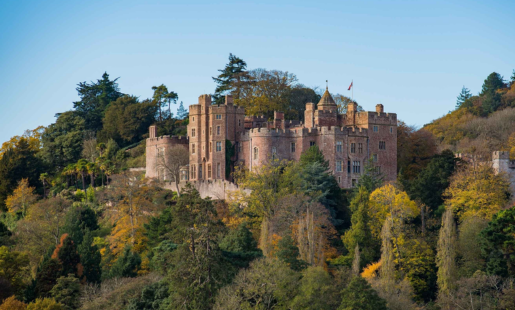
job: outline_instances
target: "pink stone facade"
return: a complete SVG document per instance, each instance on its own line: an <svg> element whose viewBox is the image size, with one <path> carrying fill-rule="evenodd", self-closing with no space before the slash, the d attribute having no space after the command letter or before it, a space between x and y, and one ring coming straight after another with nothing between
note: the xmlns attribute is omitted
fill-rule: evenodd
<svg viewBox="0 0 515 310"><path fill-rule="evenodd" d="M230 180L234 165L243 165L252 170L275 159L282 160L298 160L303 152L313 145L317 145L329 162L331 171L342 188L354 187L370 158L376 170L381 172L387 181L395 181L397 174L397 118L395 113L384 113L383 104L376 105L376 112L357 112L357 104L349 104L346 114L340 114L334 101L327 90L318 104L306 103L305 124L298 121L286 121L282 112L275 112L273 121L262 117L246 116L243 108L234 105L232 97L227 95L224 105L212 105L210 95L199 96L199 103L189 107L188 137L180 139L176 137L155 137L155 128L151 128L150 137L147 141L147 177L158 177L155 163L159 148L171 147L177 143L189 147L190 159L188 180L195 182L209 180ZM226 145L234 147L234 156L227 161L226 157ZM228 162L230 167L225 168Z"/></svg>

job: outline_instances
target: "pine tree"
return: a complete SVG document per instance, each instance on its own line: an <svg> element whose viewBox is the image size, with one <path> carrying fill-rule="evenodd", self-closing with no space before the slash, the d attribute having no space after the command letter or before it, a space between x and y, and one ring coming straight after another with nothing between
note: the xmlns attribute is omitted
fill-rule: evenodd
<svg viewBox="0 0 515 310"><path fill-rule="evenodd" d="M177 118L180 119L184 119L188 116L188 112L184 107L183 102L181 101L179 106L177 110Z"/></svg>
<svg viewBox="0 0 515 310"><path fill-rule="evenodd" d="M83 275L88 283L99 283L101 279L101 269L100 265L101 261L101 256L97 246L93 244L93 237L92 233L88 230L86 230L82 242L78 248L81 264L83 267Z"/></svg>
<svg viewBox="0 0 515 310"><path fill-rule="evenodd" d="M456 107L457 109L460 108L465 101L472 97L472 95L469 89L464 86L463 85L461 92L457 98Z"/></svg>
<svg viewBox="0 0 515 310"><path fill-rule="evenodd" d="M159 86L153 86L151 90L154 90L153 98L153 102L156 104L159 109L159 121L162 121L165 117L164 113L163 113L162 109L168 102L168 118L172 118L171 107L172 100L175 104L178 98L178 94L172 91L169 91L167 87L163 83Z"/></svg>
<svg viewBox="0 0 515 310"><path fill-rule="evenodd" d="M234 83L240 81L242 77L241 74L245 72L247 66L246 62L231 53L229 56L229 62L224 69L218 71L222 73L217 77L213 77L213 79L217 85L215 92L213 95L213 100L215 104L224 104L225 99L223 96L230 93L234 88Z"/></svg>
<svg viewBox="0 0 515 310"><path fill-rule="evenodd" d="M354 277L350 282L346 288L342 292L342 302L338 310L387 310L386 301L380 297L379 297L377 293L364 278L360 277Z"/></svg>
<svg viewBox="0 0 515 310"><path fill-rule="evenodd" d="M62 270L61 275L64 276L71 274L77 275L79 270L82 269L79 267L80 263L80 257L77 251L77 249L71 237L65 234L61 238L61 242L56 248L51 258L57 258L62 265Z"/></svg>
<svg viewBox="0 0 515 310"><path fill-rule="evenodd" d="M438 269L437 277L438 276L437 282L440 294L448 294L453 288L456 277L456 227L452 211L449 207L442 216L442 226L439 233L439 238L437 247L438 249L436 260Z"/></svg>

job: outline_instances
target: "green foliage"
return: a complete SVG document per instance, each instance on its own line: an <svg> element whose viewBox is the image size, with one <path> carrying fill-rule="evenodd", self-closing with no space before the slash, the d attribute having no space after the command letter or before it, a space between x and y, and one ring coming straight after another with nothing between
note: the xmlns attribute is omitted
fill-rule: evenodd
<svg viewBox="0 0 515 310"><path fill-rule="evenodd" d="M188 116L188 112L184 107L183 102L181 101L177 110L177 118L181 120L184 119Z"/></svg>
<svg viewBox="0 0 515 310"><path fill-rule="evenodd" d="M457 98L456 107L457 109L461 107L465 101L471 98L472 96L472 95L469 89L464 86L463 86L460 94Z"/></svg>
<svg viewBox="0 0 515 310"><path fill-rule="evenodd" d="M245 71L247 66L246 62L231 53L229 55L229 61L223 70L217 70L221 73L216 77L212 78L217 85L215 92L213 95L213 100L215 104L224 104L225 100L224 95L233 93L238 99L238 94L234 94L234 84L238 82L241 79L242 75Z"/></svg>
<svg viewBox="0 0 515 310"><path fill-rule="evenodd" d="M66 236L65 238L61 240L61 243L56 250L58 258L62 266L61 276L68 276L66 275L71 274L78 275L78 266L80 263L80 257L77 251L77 247L70 236Z"/></svg>
<svg viewBox="0 0 515 310"><path fill-rule="evenodd" d="M220 243L220 248L225 251L236 252L250 252L257 251L257 241L253 237L251 232L247 227L246 223L243 223L238 226L238 228L230 231L224 238Z"/></svg>
<svg viewBox="0 0 515 310"><path fill-rule="evenodd" d="M63 232L68 234L74 242L75 244L79 245L81 244L86 230L93 231L99 229L98 221L97 216L94 210L92 210L90 206L84 203L74 203L72 207L66 214L65 224L63 228Z"/></svg>
<svg viewBox="0 0 515 310"><path fill-rule="evenodd" d="M145 286L142 291L140 296L137 297L130 300L127 306L126 310L155 310L160 309L161 305L164 305L166 299L169 295L169 291L168 284L164 280L159 282L155 283Z"/></svg>
<svg viewBox="0 0 515 310"><path fill-rule="evenodd" d="M72 274L70 274L66 277L63 276L57 279L57 284L52 288L50 292L52 296L57 302L62 304L66 310L71 310L79 308L80 304L80 281Z"/></svg>
<svg viewBox="0 0 515 310"><path fill-rule="evenodd" d="M352 279L348 285L342 292L342 301L338 309L341 310L387 310L386 301L380 298L375 290L373 290L366 280L358 276L357 276Z"/></svg>
<svg viewBox="0 0 515 310"><path fill-rule="evenodd" d="M305 86L301 84L297 84L290 88L287 95L288 101L288 105L285 111L285 119L290 120L299 120L304 122L304 112L306 108L306 103L312 102L313 103L318 103L322 97L313 89Z"/></svg>
<svg viewBox="0 0 515 310"><path fill-rule="evenodd" d="M141 265L141 258L139 254L132 252L130 247L126 246L123 252L113 265L109 271L108 278L133 277L137 277L137 272Z"/></svg>
<svg viewBox="0 0 515 310"><path fill-rule="evenodd" d="M6 246L0 246L0 279L4 279L8 282L14 293L19 293L23 288L25 284L26 279L29 274L29 260L27 254L15 251L10 251Z"/></svg>
<svg viewBox="0 0 515 310"><path fill-rule="evenodd" d="M77 89L78 94L81 100L74 103L75 114L84 120L85 130L96 132L102 130L102 119L107 108L111 102L116 100L123 95L119 90L117 82L118 78L113 80L109 80L109 75L105 72L99 80L90 83L84 82L79 83Z"/></svg>
<svg viewBox="0 0 515 310"><path fill-rule="evenodd" d="M158 271L163 274L165 274L171 268L172 264L172 252L177 249L178 245L168 240L163 240L158 246L153 248L152 251L153 255L151 264L151 268Z"/></svg>
<svg viewBox="0 0 515 310"><path fill-rule="evenodd" d="M486 264L485 260L482 255L480 246L477 246L481 243L480 232L486 228L488 224L488 221L479 217L471 216L464 219L459 226L458 243L459 271L461 277L472 277L477 270L485 270Z"/></svg>
<svg viewBox="0 0 515 310"><path fill-rule="evenodd" d="M147 247L151 249L157 246L168 237L168 235L172 230L171 224L172 222L172 212L170 208L166 208L157 216L151 217L148 222L143 225L145 229L144 233L147 238Z"/></svg>
<svg viewBox="0 0 515 310"><path fill-rule="evenodd" d="M57 282L57 279L61 276L62 272L62 266L59 260L51 258L43 262L36 276L34 289L36 296L41 297L49 297L51 289L54 287Z"/></svg>
<svg viewBox="0 0 515 310"><path fill-rule="evenodd" d="M159 86L153 86L151 90L154 90L153 98L152 102L156 105L159 110L159 121L162 121L167 118L170 119L172 118L171 105L171 101L175 104L178 98L178 94L172 91L168 91L168 89L163 83ZM166 106L167 102L169 108L167 113L162 111L162 107Z"/></svg>
<svg viewBox="0 0 515 310"><path fill-rule="evenodd" d="M304 167L311 164L315 163L319 163L322 167L326 169L326 170L329 169L329 161L325 159L325 158L321 150L316 145L312 145L309 149L302 153L299 162L301 167Z"/></svg>
<svg viewBox="0 0 515 310"><path fill-rule="evenodd" d="M54 300L56 299L50 298L45 298L41 299L37 299L32 303L31 303L27 306L26 310L67 310L64 305L63 305Z"/></svg>
<svg viewBox="0 0 515 310"><path fill-rule="evenodd" d="M287 233L278 243L277 248L277 258L281 261L287 264L291 269L296 271L300 271L307 267L307 263L299 258L300 258L299 248L295 244L293 238Z"/></svg>
<svg viewBox="0 0 515 310"><path fill-rule="evenodd" d="M10 237L12 234L6 225L1 221L0 222L0 247L8 245Z"/></svg>
<svg viewBox="0 0 515 310"><path fill-rule="evenodd" d="M483 255L487 260L487 272L490 274L502 276L515 276L515 207L511 207L510 209L500 211L494 215L492 221L488 223L488 225L480 234L480 244Z"/></svg>
<svg viewBox="0 0 515 310"><path fill-rule="evenodd" d="M311 266L303 271L303 276L300 281L300 285L298 289L298 292L291 305L291 309L312 309L327 310L336 309L341 301L337 298L339 294L331 276L321 267L315 267Z"/></svg>
<svg viewBox="0 0 515 310"><path fill-rule="evenodd" d="M101 279L101 255L97 246L93 244L94 241L92 233L87 229L86 230L83 239L81 243L78 248L78 252L80 257L81 264L83 268L83 276L88 283L100 283Z"/></svg>
<svg viewBox="0 0 515 310"><path fill-rule="evenodd" d="M375 164L374 165L373 161L371 157L366 164L365 163L363 174L361 174L358 180L359 187L363 187L370 193L376 189L382 186L384 182L384 175L377 171Z"/></svg>

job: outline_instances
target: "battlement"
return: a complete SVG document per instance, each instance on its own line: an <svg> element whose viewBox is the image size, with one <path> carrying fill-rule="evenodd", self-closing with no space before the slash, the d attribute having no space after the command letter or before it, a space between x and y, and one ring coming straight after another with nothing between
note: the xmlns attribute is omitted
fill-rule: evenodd
<svg viewBox="0 0 515 310"><path fill-rule="evenodd" d="M507 151L494 151L492 155L492 160L509 160L509 152Z"/></svg>
<svg viewBox="0 0 515 310"><path fill-rule="evenodd" d="M161 136L153 138L147 138L146 141L147 146L151 145L164 144L188 144L189 142L189 138L185 136L175 136L163 135L165 136Z"/></svg>

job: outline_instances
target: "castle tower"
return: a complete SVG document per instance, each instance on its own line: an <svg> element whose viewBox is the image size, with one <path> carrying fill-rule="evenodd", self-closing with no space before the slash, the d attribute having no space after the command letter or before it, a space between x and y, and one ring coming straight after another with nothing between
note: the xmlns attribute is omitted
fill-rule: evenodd
<svg viewBox="0 0 515 310"><path fill-rule="evenodd" d="M315 111L314 118L314 122L316 126L337 126L337 114L338 107L329 92L326 86L326 90L323 95L317 106L317 110Z"/></svg>

